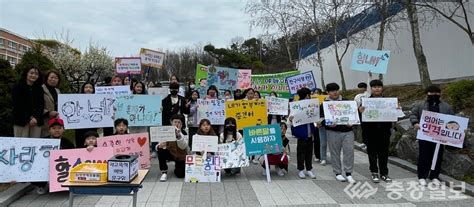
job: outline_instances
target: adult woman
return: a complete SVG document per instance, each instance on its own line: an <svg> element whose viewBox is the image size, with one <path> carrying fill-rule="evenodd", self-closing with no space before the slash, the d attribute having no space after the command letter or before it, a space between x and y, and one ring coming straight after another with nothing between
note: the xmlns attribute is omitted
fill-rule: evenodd
<svg viewBox="0 0 474 207"><path fill-rule="evenodd" d="M42 86L42 88L44 92L44 102L43 119L43 123L44 123L48 123L50 119L59 117L58 116L58 95L60 91L57 87L59 86L60 82L60 76L58 72L56 71L48 71L45 77L45 82ZM41 137L44 137L50 135L48 127L44 124L42 128L41 135Z"/></svg>
<svg viewBox="0 0 474 207"><path fill-rule="evenodd" d="M43 116L44 102L43 91L41 86L42 82L39 71L36 67L31 66L24 70L18 84L15 85L12 91L14 126L14 137L34 137L39 138L41 134L41 127L43 124L42 114Z"/></svg>

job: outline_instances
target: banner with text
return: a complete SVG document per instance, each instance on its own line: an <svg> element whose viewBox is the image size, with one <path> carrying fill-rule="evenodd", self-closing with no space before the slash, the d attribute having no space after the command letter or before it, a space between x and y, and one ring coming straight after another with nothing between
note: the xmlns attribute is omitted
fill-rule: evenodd
<svg viewBox="0 0 474 207"><path fill-rule="evenodd" d="M234 141L230 143L220 144L218 146L218 152L215 154L218 155L220 159L220 167L223 169L233 168L244 167L248 167L250 162L249 163L249 159L246 154L246 150L245 145L243 139L239 139L241 140Z"/></svg>
<svg viewBox="0 0 474 207"><path fill-rule="evenodd" d="M58 110L60 118L64 120L64 125L65 129L95 128L108 127L113 127L114 120L113 119L114 107L116 99L113 95L100 94L58 94Z"/></svg>
<svg viewBox="0 0 474 207"><path fill-rule="evenodd" d="M223 125L226 117L225 110L225 100L223 99L199 99L197 100L198 106L198 112L197 119L198 117L198 122L203 119L207 119L210 120L211 124L214 125Z"/></svg>
<svg viewBox="0 0 474 207"><path fill-rule="evenodd" d="M10 137L0 137L0 183L9 183L13 181L18 182L26 182L49 181L49 160L51 151L59 149L60 143L60 139L49 139Z"/></svg>
<svg viewBox="0 0 474 207"><path fill-rule="evenodd" d="M152 50L143 48L141 48L140 52L141 64L145 65L150 67L157 68L161 69L164 61L165 55L165 53Z"/></svg>
<svg viewBox="0 0 474 207"><path fill-rule="evenodd" d="M220 182L221 178L221 169L219 164L220 160L218 156L207 156L204 161L203 156L199 155L187 155L185 163L185 182L197 183L210 182Z"/></svg>
<svg viewBox="0 0 474 207"><path fill-rule="evenodd" d="M131 95L129 96L123 96L117 97L116 110L115 114L115 118L123 118L128 120L129 126L158 126L162 124L161 104L161 100L155 96L151 95Z"/></svg>
<svg viewBox="0 0 474 207"><path fill-rule="evenodd" d="M351 69L353 70L376 73L386 74L387 69L390 57L390 51L376 50L363 49L355 48L352 55Z"/></svg>
<svg viewBox="0 0 474 207"><path fill-rule="evenodd" d="M176 141L176 127L174 126L158 126L156 127L150 127L150 136L151 142L161 142L172 141Z"/></svg>
<svg viewBox="0 0 474 207"><path fill-rule="evenodd" d="M141 74L141 58L139 57L119 57L115 58L115 63L116 73L119 74Z"/></svg>
<svg viewBox="0 0 474 207"><path fill-rule="evenodd" d="M439 113L423 110L420 120L420 128L417 132L417 139L424 140L445 145L447 145L459 148L463 148L463 143L466 135L465 131L468 125L469 119L467 118Z"/></svg>
<svg viewBox="0 0 474 207"><path fill-rule="evenodd" d="M194 152L217 152L218 150L218 137L216 136L209 136L199 135L195 134L197 135L193 135L191 150Z"/></svg>
<svg viewBox="0 0 474 207"><path fill-rule="evenodd" d="M105 94L117 96L128 95L132 94L131 89L130 91L130 86L126 85L121 85L123 86L99 86L95 87L95 94Z"/></svg>
<svg viewBox="0 0 474 207"><path fill-rule="evenodd" d="M266 98L267 104L268 115L288 115L288 113L289 99L272 97L271 96L267 96Z"/></svg>
<svg viewBox="0 0 474 207"><path fill-rule="evenodd" d="M209 86L213 85L217 87L220 93L223 93L225 90L229 90L234 91L237 87L237 80L239 69L220 67L214 66L210 66L209 65L207 75L208 73L207 82L207 86Z"/></svg>
<svg viewBox="0 0 474 207"><path fill-rule="evenodd" d="M268 154L272 154L281 153L283 149L282 144L281 129L279 124L275 124L273 125L265 125L261 126L249 127L244 128L244 139L246 150L247 156Z"/></svg>
<svg viewBox="0 0 474 207"><path fill-rule="evenodd" d="M326 125L356 125L360 124L360 121L358 113L358 109L357 105L355 101L323 101L324 117Z"/></svg>
<svg viewBox="0 0 474 207"><path fill-rule="evenodd" d="M159 96L156 98L161 100L168 96L170 92L169 93L169 88L153 87L147 89L148 95Z"/></svg>
<svg viewBox="0 0 474 207"><path fill-rule="evenodd" d="M113 136L101 137L97 139L97 146L102 147L113 147L115 156L117 154L123 154L138 155L140 164L140 169L149 168L151 164L150 163L150 154L149 137L148 133L141 133L139 134L115 135Z"/></svg>
<svg viewBox="0 0 474 207"><path fill-rule="evenodd" d="M244 127L260 125L266 125L268 121L267 118L267 108L265 99L260 99L258 100L247 100L227 101L225 102L226 106L226 117L231 117L235 118L237 122L237 126L239 130L243 129Z"/></svg>
<svg viewBox="0 0 474 207"><path fill-rule="evenodd" d="M362 105L365 109L362 114L362 122L394 122L398 121L399 111L397 110L398 104L398 98L362 98Z"/></svg>
<svg viewBox="0 0 474 207"><path fill-rule="evenodd" d="M255 75L254 73L251 77L251 84L253 88L261 93L262 97L269 95L273 91L277 93L279 98L290 98L291 96L288 85L286 82L286 78L292 76L300 74L300 71L290 71L288 72L279 73L271 74L261 74Z"/></svg>
<svg viewBox="0 0 474 207"><path fill-rule="evenodd" d="M251 70L249 69L239 69L238 72L238 84L237 88L240 89L246 89L251 87Z"/></svg>
<svg viewBox="0 0 474 207"><path fill-rule="evenodd" d="M297 94L297 91L302 88L307 88L311 90L315 90L317 87L316 88L316 83L312 71L308 71L294 76L287 77L286 80L287 83L289 88L290 94Z"/></svg>
<svg viewBox="0 0 474 207"><path fill-rule="evenodd" d="M61 187L61 184L68 180L69 180L69 173L72 168L82 163L106 163L109 158L114 157L113 148L109 147L100 147L94 148L90 153L86 148L78 149L56 150L52 150L49 162L49 186L50 192L65 191L69 189L66 187Z"/></svg>
<svg viewBox="0 0 474 207"><path fill-rule="evenodd" d="M318 99L304 99L306 100L302 100L290 103L290 116L294 116L292 121L294 127L310 123L318 122L320 118L319 105Z"/></svg>

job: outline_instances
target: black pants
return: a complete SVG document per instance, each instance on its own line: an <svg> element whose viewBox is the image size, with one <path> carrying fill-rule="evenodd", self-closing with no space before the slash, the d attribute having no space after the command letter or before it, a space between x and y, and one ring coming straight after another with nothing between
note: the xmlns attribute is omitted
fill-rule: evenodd
<svg viewBox="0 0 474 207"><path fill-rule="evenodd" d="M370 133L372 134L367 133L365 143L367 147L367 151L369 160L369 168L372 173L379 173L384 176L388 175L388 169L387 165L388 161L388 156L390 140L391 132L387 131L381 132L380 131L376 133Z"/></svg>
<svg viewBox="0 0 474 207"><path fill-rule="evenodd" d="M159 148L158 151L158 157L160 170L165 173L168 169L167 161L175 161L175 167L174 174L179 178L184 178L185 176L185 161L176 161L173 155L167 149L163 149Z"/></svg>
<svg viewBox="0 0 474 207"><path fill-rule="evenodd" d="M300 138L298 138L297 143L297 169L301 171L305 169L305 166L307 171L312 170L312 165L313 145L313 137L310 137L305 140Z"/></svg>
<svg viewBox="0 0 474 207"><path fill-rule="evenodd" d="M418 140L419 145L419 149L418 168L418 178L420 179L424 179L428 178L430 179L439 178L443 156L444 150L444 145L441 145L439 149L436 165L434 170L431 170L432 161L434 154L435 149L436 147L436 143L431 142L422 140Z"/></svg>
<svg viewBox="0 0 474 207"><path fill-rule="evenodd" d="M37 187L44 188L48 186L48 182L32 182L31 184Z"/></svg>
<svg viewBox="0 0 474 207"><path fill-rule="evenodd" d="M198 127L189 127L189 132L188 134L189 138L188 136L189 140L188 138L188 144L191 150L192 146L192 139L193 135L195 135L197 133Z"/></svg>
<svg viewBox="0 0 474 207"><path fill-rule="evenodd" d="M321 155L320 150L321 152L320 146L320 142L319 131L317 130L315 135L313 135L314 139L313 143L314 147L314 154L317 159L321 159Z"/></svg>

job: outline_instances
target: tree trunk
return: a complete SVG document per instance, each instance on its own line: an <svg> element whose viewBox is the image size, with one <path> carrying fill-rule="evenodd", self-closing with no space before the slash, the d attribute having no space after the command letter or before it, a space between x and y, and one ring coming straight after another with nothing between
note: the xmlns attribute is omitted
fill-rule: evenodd
<svg viewBox="0 0 474 207"><path fill-rule="evenodd" d="M414 5L413 4L412 0L407 0L407 10L408 16L410 23L411 28L413 45L414 51L418 66L420 77L421 84L423 88L425 88L432 84L431 83L428 67L426 57L425 57L421 43L420 35L419 30L419 25L416 6Z"/></svg>
<svg viewBox="0 0 474 207"><path fill-rule="evenodd" d="M287 51L288 57L290 59L288 59L291 64L293 64L293 62L291 52L290 45L288 40L286 36L285 39L285 46Z"/></svg>
<svg viewBox="0 0 474 207"><path fill-rule="evenodd" d="M317 62L318 62L321 73L321 82L322 86L321 87L323 91L327 90L325 89L324 72L322 62L323 62L321 58L320 43L320 37L317 37L317 42L318 46L317 51Z"/></svg>
<svg viewBox="0 0 474 207"><path fill-rule="evenodd" d="M383 44L385 31L385 27L387 20L387 3L383 2L381 2L380 6L379 4L380 13L382 17L382 20L380 25L379 36L378 45L377 50L382 50L383 48ZM383 74L379 74L379 78L382 82L383 80Z"/></svg>
<svg viewBox="0 0 474 207"><path fill-rule="evenodd" d="M343 72L342 67L341 58L340 60L339 55L337 47L337 43L334 44L335 50L336 59L337 63L341 78L341 82L342 90L345 91L346 91L346 85Z"/></svg>

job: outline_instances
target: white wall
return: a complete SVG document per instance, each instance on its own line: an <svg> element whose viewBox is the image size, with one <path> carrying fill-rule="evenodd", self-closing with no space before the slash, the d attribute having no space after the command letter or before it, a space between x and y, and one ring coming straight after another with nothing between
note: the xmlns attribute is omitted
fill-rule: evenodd
<svg viewBox="0 0 474 207"><path fill-rule="evenodd" d="M430 76L432 80L467 77L474 76L474 60L473 45L465 32L452 23L442 19L443 21L420 28L422 46L427 59ZM396 22L398 29L395 35L386 32L384 40L384 50L391 50L391 57L387 72L384 76L384 82L386 85L419 82L420 78L412 44L411 30L407 21ZM351 45L342 63L347 89L352 89L357 88L358 83L367 80L367 73L363 72L350 70L350 65L353 51L355 46ZM332 46L322 50L323 63L324 69L324 80L326 84L332 82L341 83L334 52ZM299 65L299 70L304 71L312 70L319 88L321 88L321 74L320 69L313 64L316 53L302 60ZM372 29L370 35L372 40L364 40L356 47L371 49L376 49L378 42L378 30L379 24L371 26L378 29ZM474 25L474 19L472 14L469 19L472 28ZM470 3L470 9L474 8L473 3ZM397 14L402 16L405 10ZM378 77L378 74L374 74L374 78ZM340 47L339 51L343 51Z"/></svg>

